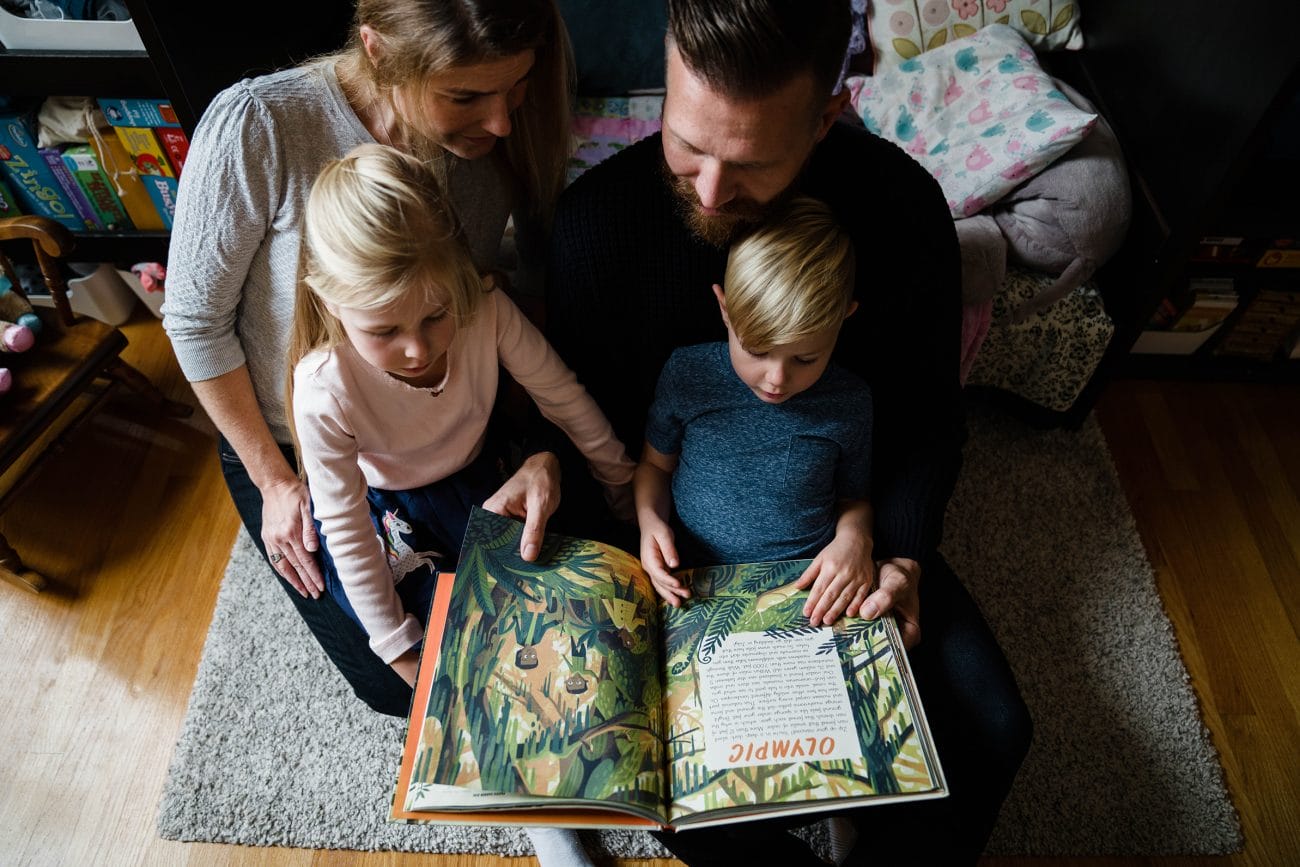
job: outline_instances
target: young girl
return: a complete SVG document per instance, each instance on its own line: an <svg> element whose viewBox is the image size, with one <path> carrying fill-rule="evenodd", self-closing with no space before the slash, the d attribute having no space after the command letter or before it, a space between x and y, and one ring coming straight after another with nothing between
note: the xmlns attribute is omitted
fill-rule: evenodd
<svg viewBox="0 0 1300 867"><path fill-rule="evenodd" d="M303 265L289 359L292 371L289 397L295 434L322 539L321 555L327 590L365 630L374 653L412 684L437 568L455 564L471 506L485 503L504 481L487 431L502 365L525 388L545 416L560 426L581 450L613 503L630 504L630 482L634 467L598 407L542 337L505 295L484 284L460 240L432 170L415 157L372 143L324 166L309 196L304 223ZM530 832L541 856L540 835Z"/></svg>

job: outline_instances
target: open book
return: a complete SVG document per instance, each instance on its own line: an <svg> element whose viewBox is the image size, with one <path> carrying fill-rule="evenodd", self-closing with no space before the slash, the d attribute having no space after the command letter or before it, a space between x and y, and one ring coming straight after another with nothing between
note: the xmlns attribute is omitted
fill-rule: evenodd
<svg viewBox="0 0 1300 867"><path fill-rule="evenodd" d="M789 587L809 561L713 567L684 571L694 596L677 610L661 603L636 556L597 542L549 534L536 564L518 557L522 523L475 509L455 576L441 576L431 611L392 814L396 820L486 824L548 824L575 827L681 828L946 795L944 780L893 619L842 619L832 627L811 628L801 611L807 593Z"/></svg>

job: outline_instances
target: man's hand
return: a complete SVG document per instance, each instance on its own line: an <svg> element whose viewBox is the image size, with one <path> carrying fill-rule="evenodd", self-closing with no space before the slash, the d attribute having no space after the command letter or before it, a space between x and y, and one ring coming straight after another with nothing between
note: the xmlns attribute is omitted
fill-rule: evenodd
<svg viewBox="0 0 1300 867"><path fill-rule="evenodd" d="M917 561L906 558L892 558L878 563L879 574L878 587L867 599L861 610L861 617L871 619L893 611L904 646L909 649L919 643L921 636L920 617L919 585L921 578L921 567Z"/></svg>
<svg viewBox="0 0 1300 867"><path fill-rule="evenodd" d="M536 559L540 551L546 524L557 508L560 500L560 466L557 456L550 452L539 452L527 458L517 472L494 494L483 503L483 508L501 515L525 519L525 524L520 549L521 558L530 562Z"/></svg>
<svg viewBox="0 0 1300 867"><path fill-rule="evenodd" d="M303 597L319 598L324 589L324 582L314 554L318 547L318 538L312 518L307 485L294 476L267 485L261 492L263 501L261 534L270 565Z"/></svg>

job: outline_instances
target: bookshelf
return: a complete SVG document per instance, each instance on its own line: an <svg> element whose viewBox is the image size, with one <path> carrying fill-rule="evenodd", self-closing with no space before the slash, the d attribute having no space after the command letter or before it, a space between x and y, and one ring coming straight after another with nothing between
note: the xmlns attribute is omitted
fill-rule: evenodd
<svg viewBox="0 0 1300 867"><path fill-rule="evenodd" d="M163 98L165 94L148 52L130 51L17 50L0 47L0 80L7 96L38 98L55 94L76 94L94 90L94 95L108 94ZM113 262L124 267L140 261L162 261L166 258L169 236L167 232L113 231L75 233L76 245L73 255L76 260Z"/></svg>
<svg viewBox="0 0 1300 867"><path fill-rule="evenodd" d="M323 0L314 4L270 4L248 0L232 0L218 5L178 3L167 0L124 0L146 51L17 50L0 47L0 91L12 96L38 98L53 95L168 99L189 138L206 106L219 91L246 76L264 73L343 46L354 7L350 0ZM123 267L142 261L166 261L169 237L167 232L77 232L73 260L111 262Z"/></svg>

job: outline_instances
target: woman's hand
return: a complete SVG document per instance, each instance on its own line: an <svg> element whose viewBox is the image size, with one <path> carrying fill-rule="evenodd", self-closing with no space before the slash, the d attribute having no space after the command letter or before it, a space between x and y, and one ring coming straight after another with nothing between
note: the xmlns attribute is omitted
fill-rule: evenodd
<svg viewBox="0 0 1300 867"><path fill-rule="evenodd" d="M295 476L268 484L262 491L263 505L261 533L268 559L275 570L303 597L319 598L324 589L323 578L314 553L319 547L318 538L312 518L307 485Z"/></svg>
<svg viewBox="0 0 1300 867"><path fill-rule="evenodd" d="M540 551L546 524L557 508L560 500L560 468L557 456L550 452L539 452L527 458L516 473L494 494L483 503L483 508L501 515L524 519L525 524L520 549L521 558L530 562L536 559Z"/></svg>

